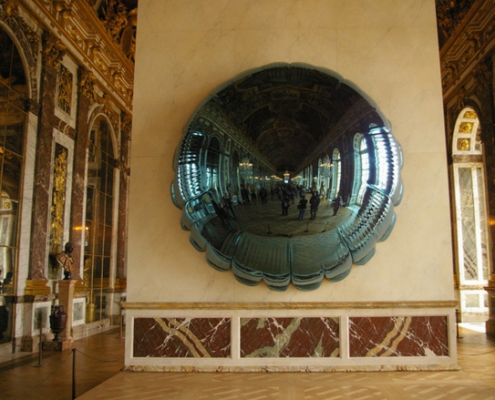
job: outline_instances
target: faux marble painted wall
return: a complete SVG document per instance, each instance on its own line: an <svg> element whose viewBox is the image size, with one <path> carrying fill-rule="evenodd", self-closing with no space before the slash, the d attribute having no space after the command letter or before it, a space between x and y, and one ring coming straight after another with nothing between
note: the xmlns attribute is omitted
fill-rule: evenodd
<svg viewBox="0 0 495 400"><path fill-rule="evenodd" d="M128 302L241 302L386 301L453 300L451 241L442 103L434 0L193 0L146 0L140 2L136 60L129 221ZM197 252L189 243L189 233L180 229L181 211L173 206L170 196L170 184L173 178L172 159L184 127L199 103L215 88L243 71L275 62L301 62L331 69L353 82L371 98L391 122L394 135L403 147L405 163L402 171L405 191L402 203L396 208L397 224L388 240L377 245L376 254L365 266L354 266L350 276L338 283L324 282L317 291L303 292L291 287L283 293L271 291L264 285L248 287L238 283L231 272L221 273L208 266L202 253Z"/></svg>

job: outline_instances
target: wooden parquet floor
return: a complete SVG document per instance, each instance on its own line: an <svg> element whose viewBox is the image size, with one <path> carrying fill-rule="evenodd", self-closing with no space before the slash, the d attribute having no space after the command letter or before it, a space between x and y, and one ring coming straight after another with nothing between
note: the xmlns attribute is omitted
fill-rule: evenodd
<svg viewBox="0 0 495 400"><path fill-rule="evenodd" d="M143 373L119 372L123 365L124 343L116 330L75 342L76 352L76 392L80 400L124 400L131 399L148 400L155 399L178 400L335 400L490 400L495 400L495 339L488 337L483 333L461 328L458 343L458 352L460 371L410 372L300 373ZM33 355L23 361L19 360L0 364L0 399L19 400L37 399L50 400L71 399L71 351L47 356L44 360L45 367L35 368L37 357Z"/></svg>

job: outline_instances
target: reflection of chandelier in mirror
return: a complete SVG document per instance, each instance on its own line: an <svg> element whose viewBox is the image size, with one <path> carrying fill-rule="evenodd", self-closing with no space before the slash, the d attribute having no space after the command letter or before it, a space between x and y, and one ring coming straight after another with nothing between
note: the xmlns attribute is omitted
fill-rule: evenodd
<svg viewBox="0 0 495 400"><path fill-rule="evenodd" d="M240 173L241 177L245 180L249 180L253 173L253 165L250 161L248 157L244 157L242 160L239 165Z"/></svg>
<svg viewBox="0 0 495 400"><path fill-rule="evenodd" d="M284 182L287 183L289 182L290 174L288 171L285 171L283 175L284 178Z"/></svg>
<svg viewBox="0 0 495 400"><path fill-rule="evenodd" d="M329 178L331 175L331 170L333 166L328 156L325 156L322 163L320 160L320 164L319 164L321 176L324 178Z"/></svg>

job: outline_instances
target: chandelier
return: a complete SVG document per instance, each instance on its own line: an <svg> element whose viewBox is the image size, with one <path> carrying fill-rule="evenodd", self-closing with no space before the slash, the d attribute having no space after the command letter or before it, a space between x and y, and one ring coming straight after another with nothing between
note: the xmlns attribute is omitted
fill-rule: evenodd
<svg viewBox="0 0 495 400"><path fill-rule="evenodd" d="M333 165L330 161L330 160L328 156L325 156L324 160L319 164L321 176L325 178L327 178L331 176L331 170L333 166Z"/></svg>
<svg viewBox="0 0 495 400"><path fill-rule="evenodd" d="M239 170L241 177L245 180L249 180L253 173L253 165L250 161L248 157L244 157L240 163L239 166Z"/></svg>

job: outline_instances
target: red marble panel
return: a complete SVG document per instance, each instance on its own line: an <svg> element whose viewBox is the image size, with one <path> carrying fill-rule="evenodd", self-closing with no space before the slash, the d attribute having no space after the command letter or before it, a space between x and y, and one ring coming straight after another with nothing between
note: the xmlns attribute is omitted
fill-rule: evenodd
<svg viewBox="0 0 495 400"><path fill-rule="evenodd" d="M134 322L133 357L150 357L201 358L209 357L222 358L230 357L231 324L229 318L135 318Z"/></svg>
<svg viewBox="0 0 495 400"><path fill-rule="evenodd" d="M446 316L405 316L401 317L355 317L349 319L349 349L351 357L393 357L424 356L448 356L448 324Z"/></svg>
<svg viewBox="0 0 495 400"><path fill-rule="evenodd" d="M241 357L263 358L298 357L338 357L340 353L339 322L338 318L241 318Z"/></svg>

